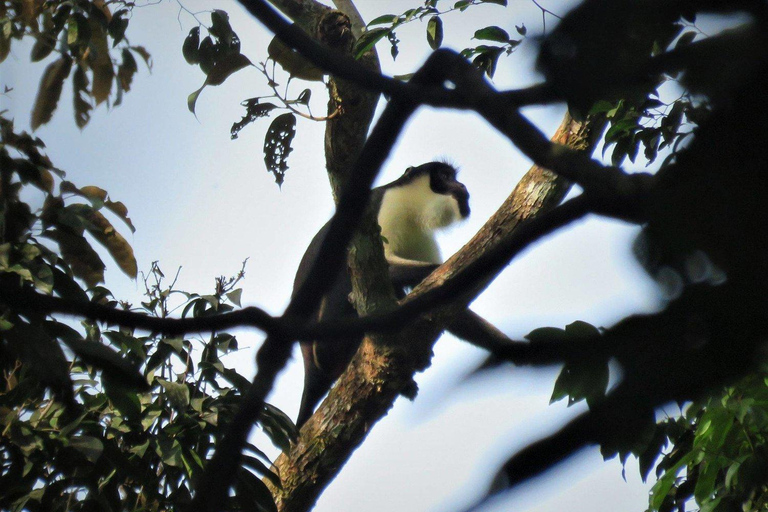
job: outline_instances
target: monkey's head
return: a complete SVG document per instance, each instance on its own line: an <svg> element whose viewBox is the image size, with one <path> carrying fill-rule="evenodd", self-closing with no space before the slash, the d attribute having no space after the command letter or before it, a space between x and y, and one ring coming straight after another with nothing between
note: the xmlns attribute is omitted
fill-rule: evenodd
<svg viewBox="0 0 768 512"><path fill-rule="evenodd" d="M455 221L467 218L470 213L469 194L465 185L457 180L457 168L445 162L430 162L414 167L409 167L400 178L389 185L398 186L407 186L412 183L416 183L421 177L428 178L429 190L438 196L447 196L453 199L459 215L459 219L448 219L441 225L448 225Z"/></svg>

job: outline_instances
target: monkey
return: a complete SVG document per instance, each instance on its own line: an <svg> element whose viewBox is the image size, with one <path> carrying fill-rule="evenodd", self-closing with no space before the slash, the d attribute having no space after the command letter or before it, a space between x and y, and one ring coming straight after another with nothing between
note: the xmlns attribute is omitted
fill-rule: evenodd
<svg viewBox="0 0 768 512"><path fill-rule="evenodd" d="M435 232L467 218L470 213L469 194L464 184L458 181L456 167L442 162L430 162L414 167L409 167L397 180L372 190L370 202L375 209L384 247L385 257L389 265L389 275L398 299L404 298L407 288L412 288L442 263L440 250L435 238ZM296 425L300 428L313 413L315 407L348 365L363 340L359 336L319 343L311 341L301 343L305 372L304 388ZM348 298L352 288L351 281L347 272L341 272L323 298L314 319L319 320L337 319L357 315ZM294 283L294 295L303 284L328 230L328 222L311 241L300 263Z"/></svg>

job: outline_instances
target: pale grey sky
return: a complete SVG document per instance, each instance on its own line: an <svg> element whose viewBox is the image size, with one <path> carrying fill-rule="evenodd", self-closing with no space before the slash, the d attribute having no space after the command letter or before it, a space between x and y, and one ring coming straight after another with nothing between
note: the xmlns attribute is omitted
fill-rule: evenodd
<svg viewBox="0 0 768 512"><path fill-rule="evenodd" d="M249 258L242 301L279 314L287 303L297 263L312 236L333 212L322 152L322 124L299 121L289 172L281 191L265 169L261 150L268 120L249 126L232 142L228 128L243 115L240 100L268 93L263 77L252 68L239 72L221 86L206 88L197 102L197 119L186 110L186 97L205 80L198 68L185 64L180 47L194 20L173 1L168 1L135 9L128 33L133 44L145 45L154 58L152 74L142 66L120 108L95 110L89 125L81 132L74 126L69 86L51 123L37 130L52 160L78 185L96 184L127 205L138 231L130 239L142 270L158 259L168 275L181 265L180 289L204 293L211 289L214 276L236 274L243 259ZM463 383L462 378L484 357L481 352L447 337L437 344L433 366L417 377L421 390L414 403L400 398L387 418L381 421L318 502L316 512L377 511L458 511L483 491L500 462L516 449L552 430L581 408L547 404L557 370L506 369ZM657 308L654 288L630 257L630 243L637 230L618 223L589 219L525 252L472 306L512 337L519 338L537 326L563 326L577 319L607 327L627 314ZM386 167L381 182L393 180L407 167L445 156L458 164L471 196L472 218L440 239L444 255L457 251L498 207L530 165L512 146L474 115L424 109L411 122ZM646 510L648 485L640 485L635 461L629 462L624 482L619 462L604 463L595 447L484 510L603 512ZM541 13L530 1L517 1L505 9L491 4L445 17L445 44L461 50L476 28L497 24L514 34L514 26L525 22L529 36L541 35ZM8 108L18 127L28 129L29 114L40 76L47 62L28 64L29 46L17 45L0 68L0 84L15 88L8 96L0 96L0 110ZM232 26L242 39L242 51L255 62L265 59L270 35L231 1L184 1L190 11L218 8L230 12ZM428 54L424 23L416 22L398 31L402 52L394 63L385 42L378 47L386 74L410 73ZM511 57L501 59L494 82L500 89L533 84L534 43L527 39ZM298 355L281 377L270 401L295 418L301 393L302 372ZM106 285L120 298L138 302L142 287L110 267ZM420 2L359 0L358 5L367 20L386 12L399 13ZM262 339L257 333L240 333L242 350L236 363L248 376L253 373L253 352ZM552 133L561 120L564 106L525 111L545 133ZM323 113L326 100L324 85L294 82L295 91L311 86L313 112ZM540 0L550 10L564 14L572 1ZM547 17L548 28L557 20Z"/></svg>

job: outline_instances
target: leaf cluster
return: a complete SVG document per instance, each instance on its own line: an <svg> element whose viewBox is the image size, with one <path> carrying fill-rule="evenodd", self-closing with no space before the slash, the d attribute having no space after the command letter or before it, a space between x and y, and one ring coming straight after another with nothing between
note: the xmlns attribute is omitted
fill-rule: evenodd
<svg viewBox="0 0 768 512"><path fill-rule="evenodd" d="M32 62L42 61L55 53L59 56L44 69L32 113L31 124L33 130L50 121L58 104L65 81L72 75L75 122L81 129L89 122L92 108L112 99L114 105L120 105L124 93L130 90L134 75L138 70L135 53L151 68L150 54L142 47L129 45L125 36L133 3L122 1L107 3L101 0L59 0L43 2L30 2L19 0L9 0L0 4L0 63L8 56L13 41L28 37L36 39L29 56Z"/></svg>
<svg viewBox="0 0 768 512"><path fill-rule="evenodd" d="M0 394L0 507L4 510L172 510L190 502L195 483L248 387L250 381L228 365L226 356L239 350L237 337L224 332L213 332L208 339L169 338L157 335L139 336L134 331L86 321L76 325L42 313L19 313L0 302L0 368L4 374ZM119 218L133 230L126 207L97 186L77 187L65 179L42 152L43 142L25 133L16 133L11 122L0 118L0 285L5 289L31 288L77 302L131 310L131 305L116 301L109 290L101 286L104 264L91 242L97 240L122 270L135 278L136 264L131 248L103 213ZM159 267L155 263L145 281L146 299L140 306L147 315L165 317L174 308L183 308L182 316L203 317L232 310L239 305L241 290L236 287L245 271L230 279L219 278L213 295L180 292L166 283ZM223 505L224 510L276 510L262 476L279 486L279 480L269 469L271 462L259 448L249 444L234 485L236 497ZM262 415L262 427L277 446L285 449L295 435L295 427L281 411L267 405ZM31 197L29 187L43 193L42 207L35 209L21 198Z"/></svg>
<svg viewBox="0 0 768 512"><path fill-rule="evenodd" d="M231 26L229 20L229 16L224 10L212 10L211 15L211 24L207 29L208 35L201 40L200 26L193 27L188 34L182 46L182 53L186 61L192 65L198 65L206 77L202 86L188 96L187 103L190 112L195 113L195 104L202 90L208 85L215 86L221 85L232 74L250 65L251 61L240 52L240 39Z"/></svg>
<svg viewBox="0 0 768 512"><path fill-rule="evenodd" d="M452 7L442 11L437 8L438 0L428 0L421 6L410 9L399 15L389 14L379 16L367 24L366 30L356 42L353 54L359 58L372 48L378 42L386 38L390 44L390 54L395 60L399 53L398 40L395 32L397 28L417 20L422 21L427 17L426 38L430 47L434 50L441 48L444 36L443 24L441 16L455 11L462 12L473 6L488 4L507 5L506 0L461 0L454 3ZM504 43L501 47L484 45L465 49L461 55L467 58L474 57L473 62L487 73L491 78L494 74L498 57L505 51L508 55L521 41L511 39L505 30L499 27L492 26L476 31L474 38ZM518 31L521 35L525 36L525 28L519 26Z"/></svg>
<svg viewBox="0 0 768 512"><path fill-rule="evenodd" d="M652 442L640 458L642 475L645 479L651 471L654 460L661 456L655 471L657 481L651 491L649 511L669 512L674 511L683 512L693 500L703 512L726 512L740 510L763 510L768 504L768 490L765 479L768 469L768 378L764 372L749 376L717 395L688 404L683 414L676 418L670 418L658 424ZM672 447L663 452L666 446Z"/></svg>

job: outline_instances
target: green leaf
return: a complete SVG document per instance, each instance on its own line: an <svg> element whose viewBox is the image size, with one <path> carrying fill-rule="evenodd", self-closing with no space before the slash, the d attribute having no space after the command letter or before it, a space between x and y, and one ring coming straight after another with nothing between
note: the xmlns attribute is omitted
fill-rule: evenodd
<svg viewBox="0 0 768 512"><path fill-rule="evenodd" d="M427 36L427 40L431 48L434 50L438 49L441 45L443 40L443 27L441 19L437 16L434 16L429 19L426 32Z"/></svg>
<svg viewBox="0 0 768 512"><path fill-rule="evenodd" d="M184 342L183 338L162 338L162 343L166 344L172 347L176 353L181 353L184 349Z"/></svg>
<svg viewBox="0 0 768 512"><path fill-rule="evenodd" d="M665 472L661 478L657 480L656 484L652 487L651 492L650 505L652 510L659 510L662 504L675 482L678 472L690 462L693 458L694 454L690 452L680 458L680 460Z"/></svg>
<svg viewBox="0 0 768 512"><path fill-rule="evenodd" d="M190 397L189 387L186 384L173 382L158 378L157 380L165 390L166 395L176 410L182 411L189 405Z"/></svg>
<svg viewBox="0 0 768 512"><path fill-rule="evenodd" d="M390 14L386 14L378 17L368 23L368 27L376 25L387 24L394 24L398 19L397 15Z"/></svg>
<svg viewBox="0 0 768 512"><path fill-rule="evenodd" d="M474 39L487 40L504 43L508 42L510 39L509 33L500 27L496 26L489 26L484 28L480 29L475 32L473 37Z"/></svg>
<svg viewBox="0 0 768 512"><path fill-rule="evenodd" d="M507 7L507 0L480 0L482 4L483 3L488 3L495 4Z"/></svg>
<svg viewBox="0 0 768 512"><path fill-rule="evenodd" d="M359 59L364 54L373 48L377 42L388 35L392 30L392 28L375 28L375 29L365 31L356 42L353 50L354 58Z"/></svg>
<svg viewBox="0 0 768 512"><path fill-rule="evenodd" d="M204 83L200 88L189 95L187 99L187 104L188 108L191 113L195 114L195 105L198 98L205 86Z"/></svg>
<svg viewBox="0 0 768 512"><path fill-rule="evenodd" d="M139 368L106 346L95 341L85 341L78 337L67 336L62 338L69 348L87 363L109 373L114 380L120 383L123 387L140 391L146 391L150 389L145 377L140 373Z"/></svg>
<svg viewBox="0 0 768 512"><path fill-rule="evenodd" d="M85 435L77 435L69 439L69 446L81 453L91 462L95 464L103 452L104 446L102 442L97 438Z"/></svg>
<svg viewBox="0 0 768 512"><path fill-rule="evenodd" d="M159 436L157 443L156 452L160 457L165 465L182 468L183 466L182 453L183 451L182 447L178 440L169 438L165 436Z"/></svg>

